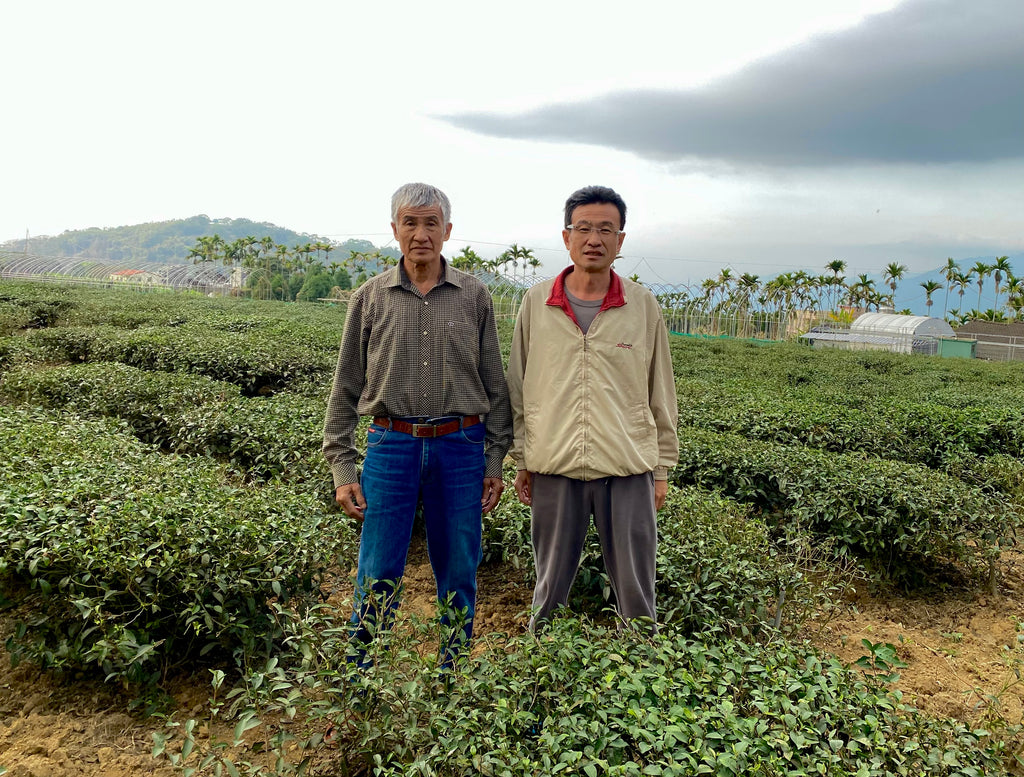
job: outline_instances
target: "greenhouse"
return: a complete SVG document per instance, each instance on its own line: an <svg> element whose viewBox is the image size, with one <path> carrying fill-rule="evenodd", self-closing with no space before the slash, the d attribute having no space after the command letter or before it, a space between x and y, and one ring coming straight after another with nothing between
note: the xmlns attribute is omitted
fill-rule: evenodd
<svg viewBox="0 0 1024 777"><path fill-rule="evenodd" d="M955 333L948 323L940 318L889 313L869 312L860 315L848 328L823 326L815 327L800 338L815 347L829 347L850 350L885 350L901 353L916 353L930 355L938 353L940 339L955 338Z"/></svg>
<svg viewBox="0 0 1024 777"><path fill-rule="evenodd" d="M50 281L101 286L121 286L143 290L157 289L190 290L208 293L229 293L233 287L240 285L240 279L232 276L231 270L218 265L209 264L132 262L113 262L78 257L48 256L10 252L0 252L0 278L16 280Z"/></svg>

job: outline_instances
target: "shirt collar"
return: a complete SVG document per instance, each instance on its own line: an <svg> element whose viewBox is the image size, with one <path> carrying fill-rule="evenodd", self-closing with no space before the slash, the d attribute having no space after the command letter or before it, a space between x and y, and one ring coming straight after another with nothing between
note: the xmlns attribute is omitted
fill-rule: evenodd
<svg viewBox="0 0 1024 777"><path fill-rule="evenodd" d="M387 286L392 287L401 286L411 288L412 282L404 268L403 262L404 256L399 261L397 265L389 270L390 277L387 281ZM450 283L455 286L461 288L461 284L457 276L458 272L449 272L449 268L446 260L442 254L441 259L442 269L438 285L442 285L446 283Z"/></svg>

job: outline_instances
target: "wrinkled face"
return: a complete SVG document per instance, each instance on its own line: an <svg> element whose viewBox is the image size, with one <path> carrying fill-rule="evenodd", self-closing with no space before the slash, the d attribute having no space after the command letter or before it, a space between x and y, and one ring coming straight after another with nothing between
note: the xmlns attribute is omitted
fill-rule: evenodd
<svg viewBox="0 0 1024 777"><path fill-rule="evenodd" d="M449 237L452 227L451 223L445 224L440 206L402 208L398 211L397 222L392 222L393 233L407 262L417 266L424 266L439 262L443 245Z"/></svg>
<svg viewBox="0 0 1024 777"><path fill-rule="evenodd" d="M573 228L563 230L563 239L576 269L586 272L600 273L607 271L618 254L624 241L625 234L620 231L620 215L617 207L610 203L593 203L576 207L572 212L570 221Z"/></svg>

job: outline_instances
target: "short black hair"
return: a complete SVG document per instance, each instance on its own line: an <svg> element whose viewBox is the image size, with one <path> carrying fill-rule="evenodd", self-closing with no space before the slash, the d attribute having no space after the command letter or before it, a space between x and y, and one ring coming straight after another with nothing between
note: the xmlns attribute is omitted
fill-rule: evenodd
<svg viewBox="0 0 1024 777"><path fill-rule="evenodd" d="M626 205L622 197L611 188L602 186L587 186L576 191L566 200L564 212L564 227L570 227L572 215L576 208L583 205L605 203L616 205L620 215L620 221L619 230L624 229L626 221Z"/></svg>

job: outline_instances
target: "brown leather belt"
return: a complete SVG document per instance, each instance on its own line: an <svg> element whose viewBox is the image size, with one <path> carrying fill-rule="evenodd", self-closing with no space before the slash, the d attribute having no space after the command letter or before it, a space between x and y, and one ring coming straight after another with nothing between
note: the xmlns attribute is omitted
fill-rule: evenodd
<svg viewBox="0 0 1024 777"><path fill-rule="evenodd" d="M433 438L447 435L460 429L470 427L480 423L482 419L479 415L471 415L435 424L431 423L413 423L399 419L384 417L373 417L373 423L388 429L411 435L418 438Z"/></svg>

